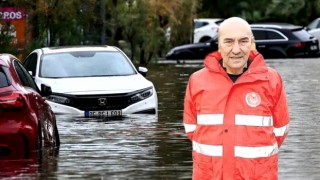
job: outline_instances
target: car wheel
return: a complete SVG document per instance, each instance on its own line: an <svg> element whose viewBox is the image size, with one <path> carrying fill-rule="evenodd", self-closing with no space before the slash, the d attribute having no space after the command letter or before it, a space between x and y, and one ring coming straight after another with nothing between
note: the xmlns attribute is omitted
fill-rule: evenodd
<svg viewBox="0 0 320 180"><path fill-rule="evenodd" d="M284 52L277 50L270 50L267 54L267 58L275 58L273 59L280 58L286 58L287 56Z"/></svg>
<svg viewBox="0 0 320 180"><path fill-rule="evenodd" d="M55 144L56 148L59 148L60 146L60 137L59 132L56 124L55 127L54 131L55 135Z"/></svg>
<svg viewBox="0 0 320 180"><path fill-rule="evenodd" d="M42 130L40 122L38 125L38 131L37 146L37 150L41 150L42 148Z"/></svg>
<svg viewBox="0 0 320 180"><path fill-rule="evenodd" d="M211 37L205 36L206 37L202 37L199 42L206 42L211 39Z"/></svg>
<svg viewBox="0 0 320 180"><path fill-rule="evenodd" d="M37 153L37 156L39 160L42 158L42 147L43 143L42 138L42 129L40 121L38 124L38 130L37 145L37 151L36 149Z"/></svg>

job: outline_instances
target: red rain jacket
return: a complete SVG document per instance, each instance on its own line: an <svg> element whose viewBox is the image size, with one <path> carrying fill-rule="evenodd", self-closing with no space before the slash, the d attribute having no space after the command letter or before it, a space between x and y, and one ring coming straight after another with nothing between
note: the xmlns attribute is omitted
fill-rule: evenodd
<svg viewBox="0 0 320 180"><path fill-rule="evenodd" d="M184 122L185 130L189 138L192 142L193 154L193 180L252 180L276 180L278 176L278 152L280 147L288 133L289 116L286 96L281 77L274 69L267 67L261 54L255 51L251 51L249 58L252 62L246 71L233 83L225 71L218 62L221 60L221 55L217 52L209 54L204 61L205 67L191 75L186 91L184 106Z"/></svg>

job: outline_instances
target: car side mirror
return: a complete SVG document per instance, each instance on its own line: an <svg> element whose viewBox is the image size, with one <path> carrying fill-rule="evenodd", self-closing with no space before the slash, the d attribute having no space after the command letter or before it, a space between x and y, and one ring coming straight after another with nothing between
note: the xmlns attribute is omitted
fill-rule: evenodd
<svg viewBox="0 0 320 180"><path fill-rule="evenodd" d="M138 67L138 72L145 77L146 77L148 70L147 68L143 67Z"/></svg>
<svg viewBox="0 0 320 180"><path fill-rule="evenodd" d="M50 96L52 94L52 90L50 86L43 84L41 84L41 88L40 92L41 90L41 95L45 97L48 96Z"/></svg>

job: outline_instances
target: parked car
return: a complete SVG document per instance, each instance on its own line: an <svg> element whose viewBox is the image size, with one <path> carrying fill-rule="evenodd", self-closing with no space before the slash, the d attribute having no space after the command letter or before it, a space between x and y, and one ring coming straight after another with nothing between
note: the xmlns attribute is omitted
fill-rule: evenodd
<svg viewBox="0 0 320 180"><path fill-rule="evenodd" d="M166 54L165 58L168 60L183 60L200 59L204 59L206 55L210 53L211 52L215 51L218 49L217 40L217 35L211 39L208 40L208 41L200 43L188 44L177 46L173 48Z"/></svg>
<svg viewBox="0 0 320 180"><path fill-rule="evenodd" d="M262 54L263 54L265 58L284 58L307 57L313 57L319 55L319 40L314 37L310 34L301 26L294 25L285 23L261 23L259 24L251 24L256 43L257 50Z"/></svg>
<svg viewBox="0 0 320 180"><path fill-rule="evenodd" d="M18 158L27 158L37 150L41 150L43 146L59 147L60 143L59 133L56 122L56 117L44 97L51 94L51 88L43 84L40 91L37 86L29 74L15 56L8 54L0 54L0 159L13 157Z"/></svg>
<svg viewBox="0 0 320 180"><path fill-rule="evenodd" d="M194 19L194 30L193 39L193 43L205 42L217 35L219 24L225 19L219 18L200 18L198 19Z"/></svg>
<svg viewBox="0 0 320 180"><path fill-rule="evenodd" d="M297 26L289 24L277 23L262 23L260 24L252 24L251 27L255 40L257 50L266 58L283 58L306 57L310 57L319 56L319 40L315 38L311 35L301 26ZM203 59L209 53L218 49L218 40L216 35L215 37L208 41L204 43L190 44L179 46L173 48L166 54L166 59L178 60L179 59Z"/></svg>
<svg viewBox="0 0 320 180"><path fill-rule="evenodd" d="M39 86L44 83L50 85L52 89L52 95L48 96L47 99L53 110L57 114L63 114L75 116L94 117L105 117L122 116L128 114L157 114L158 103L156 90L152 82L146 79L147 68L141 66L137 70L125 53L118 48L113 46L71 46L69 47L47 47L36 49L28 55L23 64L27 70L31 73L34 78L37 85Z"/></svg>
<svg viewBox="0 0 320 180"><path fill-rule="evenodd" d="M313 20L313 21L306 26L306 30L312 35L319 40L319 48L320 46L320 17Z"/></svg>

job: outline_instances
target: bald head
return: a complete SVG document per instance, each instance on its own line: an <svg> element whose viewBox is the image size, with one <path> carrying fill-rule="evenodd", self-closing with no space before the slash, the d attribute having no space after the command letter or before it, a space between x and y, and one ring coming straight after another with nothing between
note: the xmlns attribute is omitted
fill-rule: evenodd
<svg viewBox="0 0 320 180"><path fill-rule="evenodd" d="M226 31L230 30L235 31L239 30L241 31L245 31L252 35L251 27L250 27L249 23L245 20L239 17L232 17L225 20L221 23L219 27L218 34L219 36L225 32Z"/></svg>
<svg viewBox="0 0 320 180"><path fill-rule="evenodd" d="M221 54L223 60L223 64L229 74L239 74L243 73L243 70L246 65L248 60L251 47L254 43L252 31L250 26L247 21L241 18L237 17L232 17L225 20L220 24L218 34L218 50Z"/></svg>

